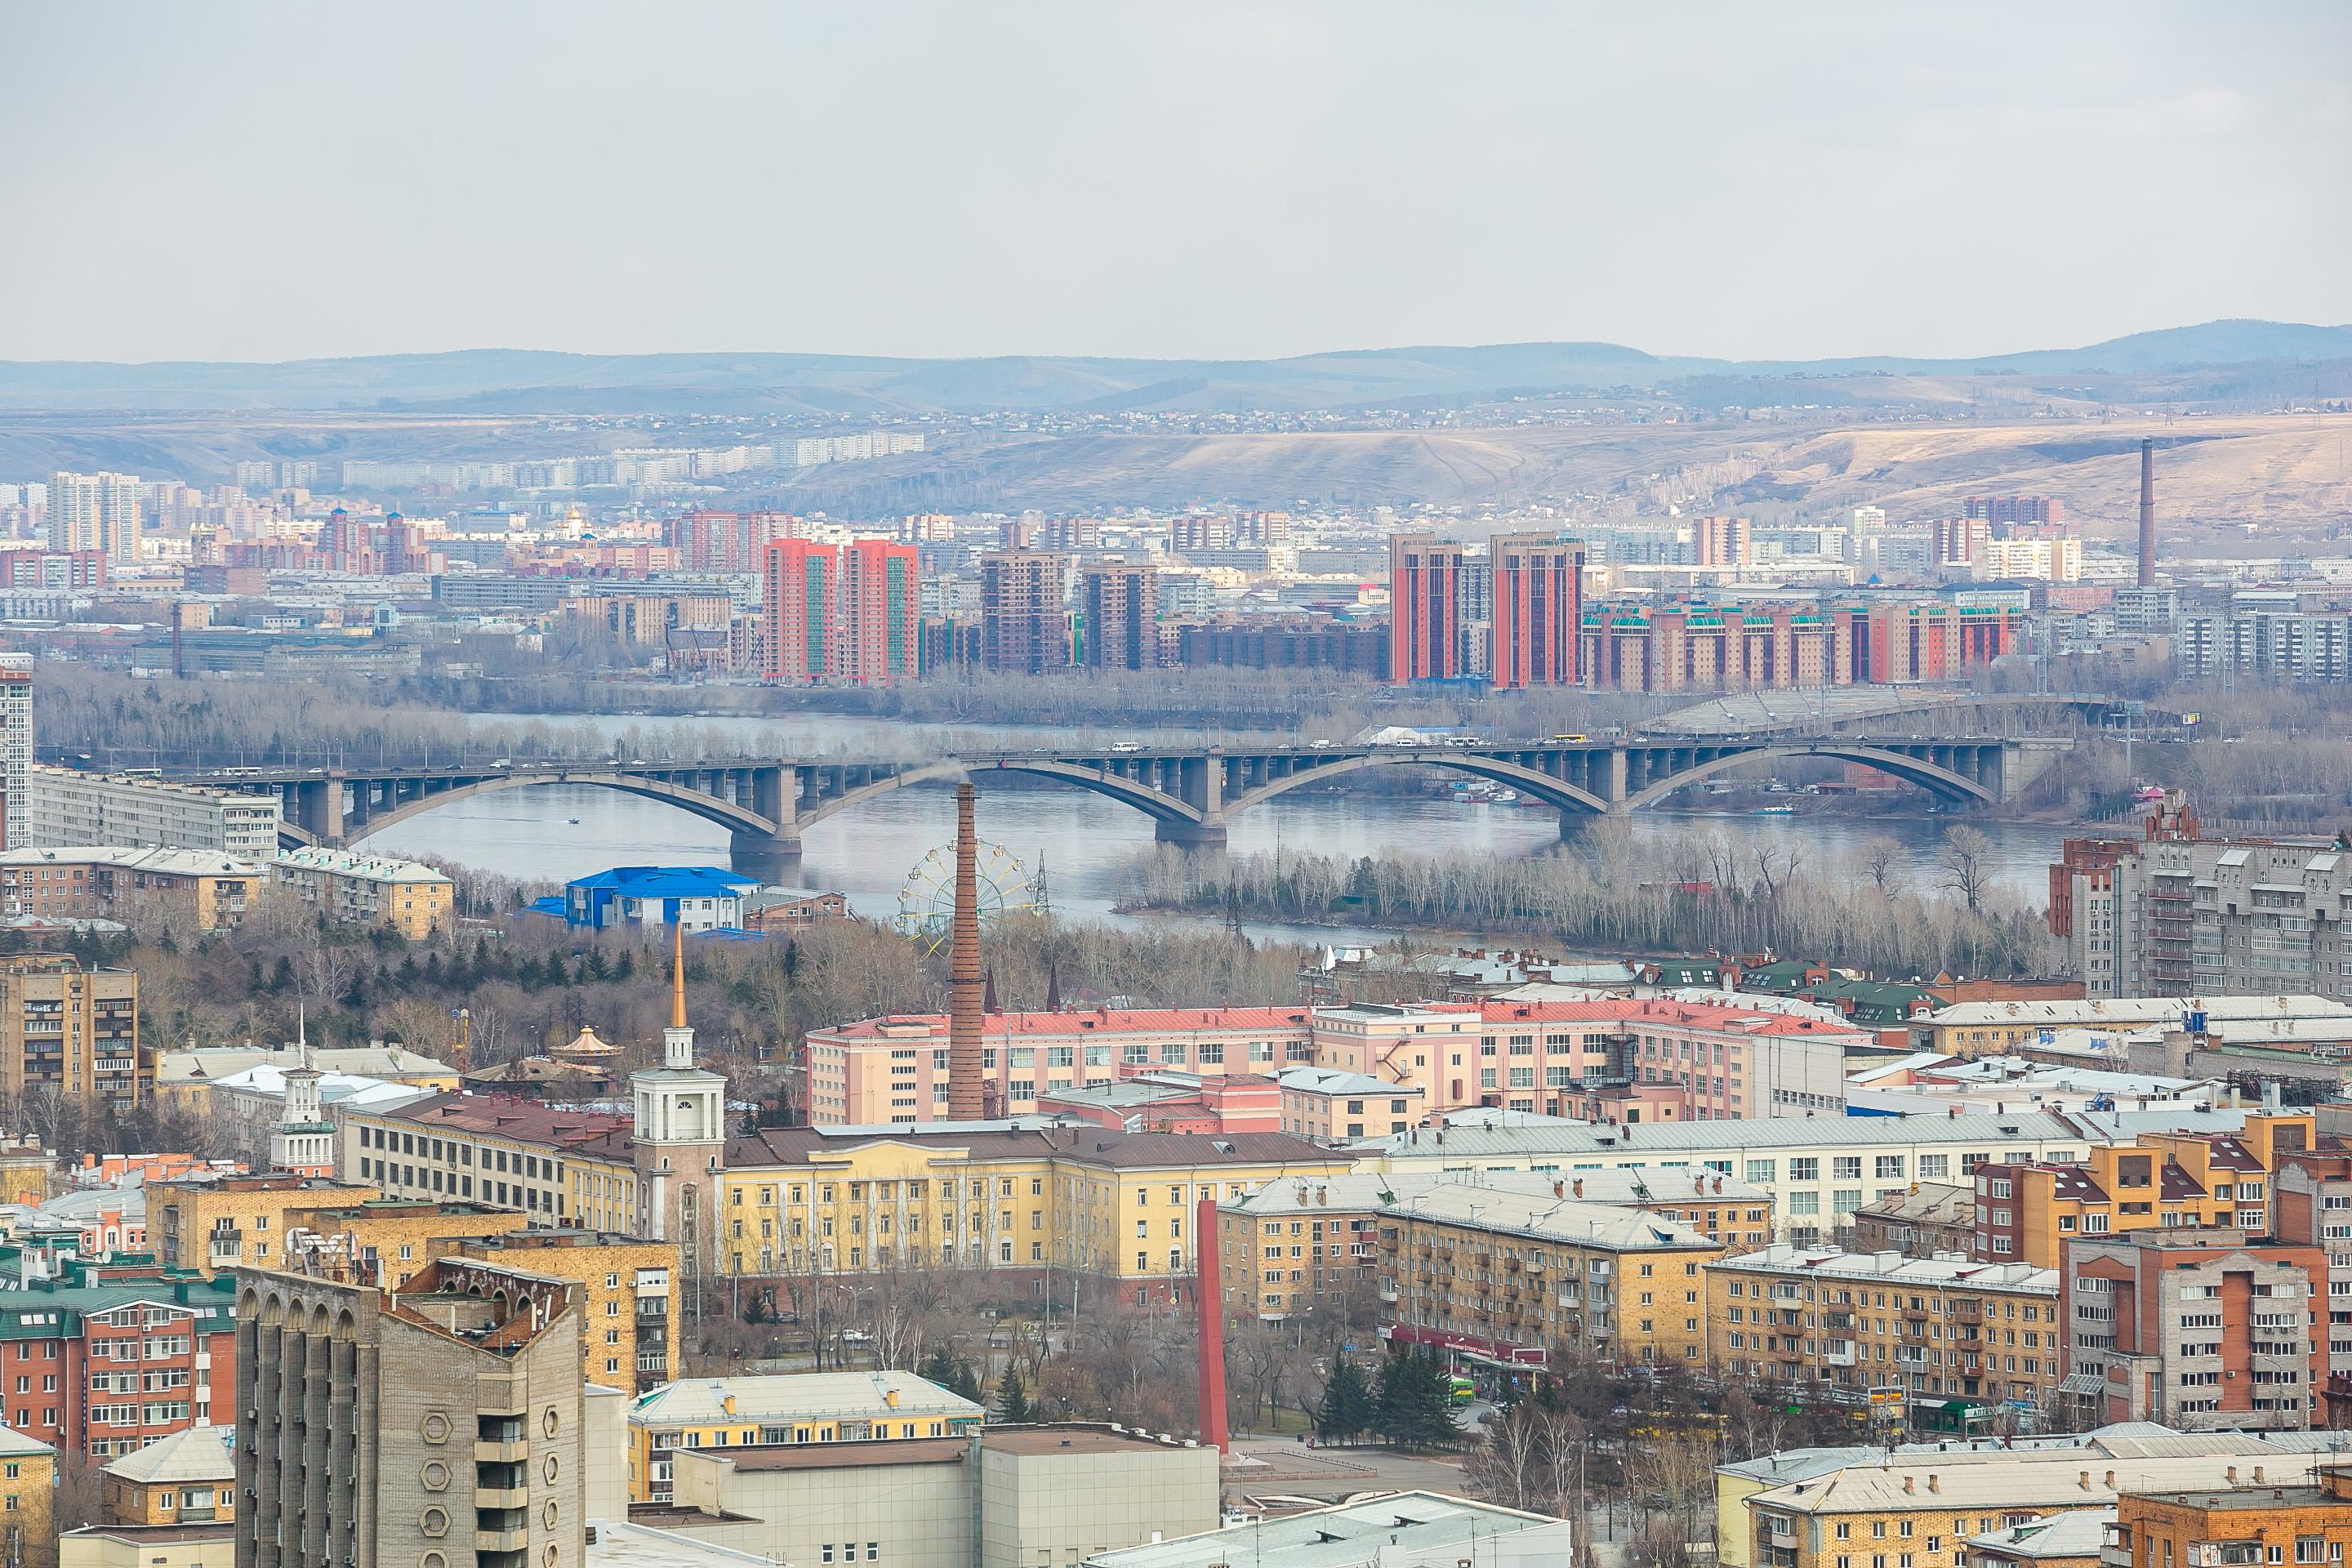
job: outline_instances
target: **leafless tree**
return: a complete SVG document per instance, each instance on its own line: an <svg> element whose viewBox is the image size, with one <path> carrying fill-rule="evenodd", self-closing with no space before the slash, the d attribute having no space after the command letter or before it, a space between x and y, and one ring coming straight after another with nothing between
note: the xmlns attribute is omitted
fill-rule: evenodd
<svg viewBox="0 0 2352 1568"><path fill-rule="evenodd" d="M1963 824L1949 827L1944 837L1941 860L1944 886L1961 899L1970 914L1979 912L1990 877L1990 860L1992 846L1988 837L1979 830Z"/></svg>

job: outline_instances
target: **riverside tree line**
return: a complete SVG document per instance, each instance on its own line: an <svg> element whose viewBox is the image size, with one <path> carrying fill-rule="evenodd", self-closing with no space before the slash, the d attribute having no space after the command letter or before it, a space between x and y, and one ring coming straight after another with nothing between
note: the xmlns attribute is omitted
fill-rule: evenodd
<svg viewBox="0 0 2352 1568"><path fill-rule="evenodd" d="M1774 952L1812 955L1880 974L2024 974L2042 972L2049 943L2036 911L2002 893L1991 882L1989 839L1962 824L1946 832L1932 882L1913 877L1893 840L1870 844L1858 855L1815 860L1799 842L1777 839L1738 844L1721 835L1694 832L1658 847L1636 843L1622 822L1601 821L1560 853L1517 858L1465 853L1376 858L1308 855L1211 857L1162 848L1139 856L1124 870L1131 908L1206 911L1293 921L1397 925L1491 935L1527 934L1570 950L1612 953Z"/></svg>

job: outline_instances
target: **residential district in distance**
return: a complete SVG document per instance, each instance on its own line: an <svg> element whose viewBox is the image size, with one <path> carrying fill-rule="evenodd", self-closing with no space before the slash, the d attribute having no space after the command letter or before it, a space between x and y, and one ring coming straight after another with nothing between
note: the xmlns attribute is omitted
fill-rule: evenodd
<svg viewBox="0 0 2352 1568"><path fill-rule="evenodd" d="M1808 792L1922 790L1950 808L1999 807L2085 742L2188 744L2201 716L2071 679L2344 681L2352 661L2332 563L2159 553L2157 437L2127 437L2139 529L2127 550L2083 536L2061 495L1987 490L1917 511L1860 503L1834 519L1314 504L839 518L762 500L761 477L907 460L940 432L889 429L494 461L247 459L201 483L64 472L0 489L0 1102L9 1110L0 1330L0 1542L28 1568L893 1563L1016 1568L1716 1561L1765 1568L2334 1563L2352 1533L2352 1013L2339 931L2352 866L2339 839L2207 826L2180 790L2132 787L2050 856L2042 974L1870 973L1835 953L1545 953L1528 944L1331 945L1285 999L1154 1005L1100 993L1004 1005L984 964L980 805L961 788L940 916L903 939L947 968L944 1011L912 994L797 1027L772 1060L696 1022L695 1006L778 1010L751 988L728 954L810 952L859 918L842 890L796 879L802 830L976 758L729 756L353 756L296 734L249 754L142 754L92 726L42 742L38 687L129 675L182 700L303 685L384 699L583 674L657 702L1038 683L1031 692L1301 672L1353 700L1483 703L1507 693L1723 702L1531 731L1405 721L1344 737L1193 744L1092 733L992 762L1143 810L1164 842L1213 848L1244 808L1386 762L1464 771L1570 816L1620 815L1797 752L1842 770ZM613 863L509 908L470 905L452 870L362 846L463 798L573 781L678 807L728 828L732 866ZM268 931L283 966L243 982L291 1014L290 1041L192 1040L191 964ZM423 1006L444 1054L311 1030L369 990ZM665 1020L608 1040L560 1010L593 977ZM531 1016L441 1018L452 973L511 980Z"/></svg>

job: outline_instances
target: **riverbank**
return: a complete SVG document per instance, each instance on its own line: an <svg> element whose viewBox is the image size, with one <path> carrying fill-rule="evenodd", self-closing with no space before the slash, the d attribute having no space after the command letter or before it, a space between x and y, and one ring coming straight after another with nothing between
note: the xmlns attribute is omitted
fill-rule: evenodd
<svg viewBox="0 0 2352 1568"><path fill-rule="evenodd" d="M2053 955L2036 908L1990 880L1990 839L1965 826L1943 837L1929 877L1890 838L1833 860L1814 858L1799 840L1690 830L1664 841L1638 837L1624 821L1599 822L1559 853L1513 859L1466 853L1198 855L1161 847L1132 858L1121 870L1128 890L1118 910L1364 926L1451 937L1464 931L1540 941L1554 948L1610 952L1828 952L1875 973L2047 973Z"/></svg>

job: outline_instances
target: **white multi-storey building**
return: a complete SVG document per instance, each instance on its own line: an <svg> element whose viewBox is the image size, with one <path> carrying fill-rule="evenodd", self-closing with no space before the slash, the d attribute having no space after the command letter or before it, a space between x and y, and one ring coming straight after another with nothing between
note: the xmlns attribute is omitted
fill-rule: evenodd
<svg viewBox="0 0 2352 1568"><path fill-rule="evenodd" d="M136 476L106 471L91 474L60 471L54 475L48 489L47 524L49 546L57 550L93 550L104 552L110 561L134 565L140 558L141 482Z"/></svg>
<svg viewBox="0 0 2352 1568"><path fill-rule="evenodd" d="M280 809L277 797L143 777L95 773L46 764L30 768L29 839L19 840L11 828L10 847L49 847L89 846L175 848L214 851L264 864L278 855ZM13 817L16 792L12 784L10 805Z"/></svg>
<svg viewBox="0 0 2352 1568"><path fill-rule="evenodd" d="M34 748L33 714L33 658L27 654L0 654L0 789L5 789L5 810L0 812L0 850L25 846L30 825L30 775Z"/></svg>
<svg viewBox="0 0 2352 1568"><path fill-rule="evenodd" d="M1772 1194L1777 1238L1810 1246L1850 1233L1854 1211L1869 1202L1906 1192L1914 1182L1967 1182L1984 1163L2081 1163L2094 1145L2134 1141L2141 1131L2235 1131L2245 1122L2242 1110L2206 1110L2176 1103L2143 1111L1894 1117L1783 1117L1628 1125L1559 1121L1486 1127L1457 1121L1443 1129L1424 1128L1351 1145L1358 1169L1407 1173L1530 1171L1570 1178L1586 1171L1645 1170L1682 1173L1721 1173Z"/></svg>

